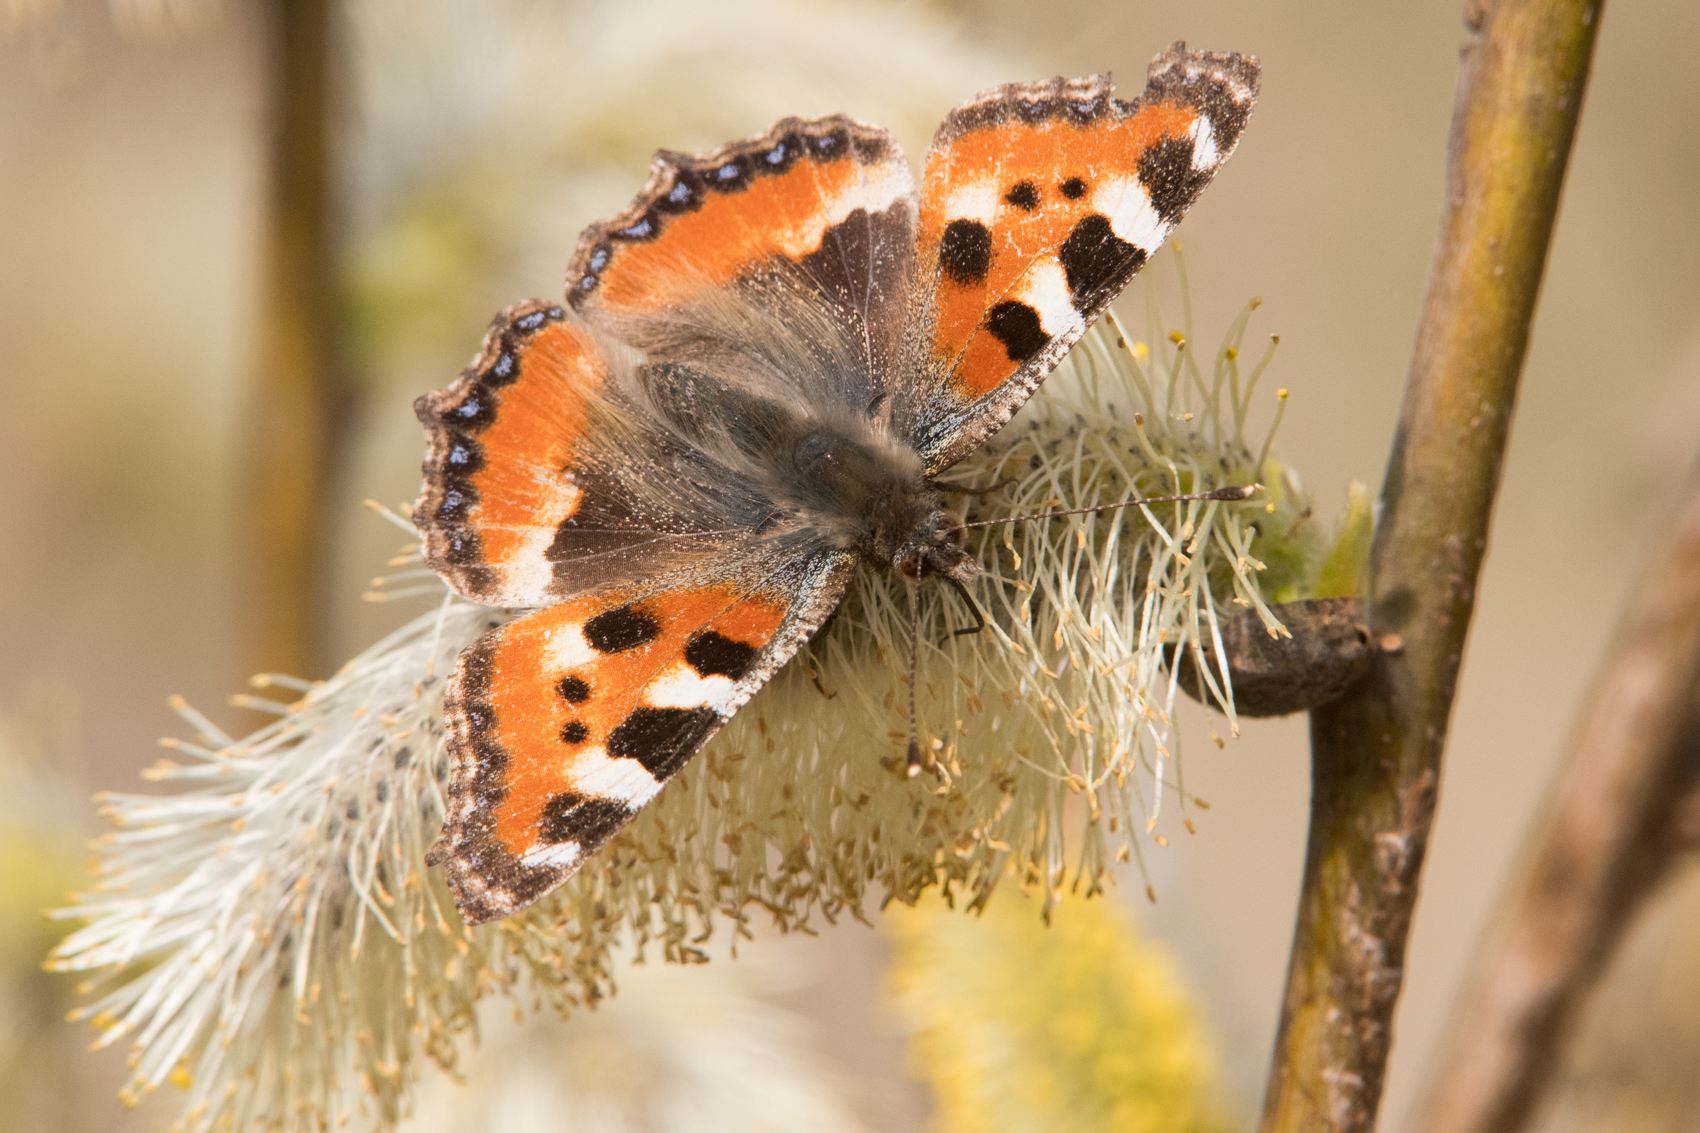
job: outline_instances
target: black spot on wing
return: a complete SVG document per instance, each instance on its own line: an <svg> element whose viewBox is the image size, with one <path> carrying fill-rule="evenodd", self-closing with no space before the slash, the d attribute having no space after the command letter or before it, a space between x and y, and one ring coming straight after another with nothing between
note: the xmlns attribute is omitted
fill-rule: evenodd
<svg viewBox="0 0 1700 1133"><path fill-rule="evenodd" d="M581 703L589 698L591 690L587 682L578 677L566 676L557 685L557 691L561 697L570 703Z"/></svg>
<svg viewBox="0 0 1700 1133"><path fill-rule="evenodd" d="M470 508L476 501L476 494L470 487L449 483L443 491L441 500L436 511L435 518L443 525L461 524L466 522Z"/></svg>
<svg viewBox="0 0 1700 1133"><path fill-rule="evenodd" d="M711 630L699 634L691 639L684 650L687 663L703 677L723 675L738 681L751 671L759 651L756 647L732 639Z"/></svg>
<svg viewBox="0 0 1700 1133"><path fill-rule="evenodd" d="M672 170L672 183L665 192L655 197L654 208L665 214L680 214L694 211L702 206L704 195L701 174L683 165L671 154L666 154ZM598 265L595 270L602 270Z"/></svg>
<svg viewBox="0 0 1700 1133"><path fill-rule="evenodd" d="M1050 338L1044 329L1038 312L1026 303L1010 300L998 304L988 313L985 324L987 330L1003 344L1010 360L1024 363L1044 349Z"/></svg>
<svg viewBox="0 0 1700 1133"><path fill-rule="evenodd" d="M1194 108L1210 120L1219 151L1224 153L1233 148L1248 121L1259 84L1258 64L1254 59L1232 54L1194 56L1209 65L1202 71L1179 65L1185 57L1170 56L1169 65L1156 70L1149 76L1145 99L1152 102L1177 102Z"/></svg>
<svg viewBox="0 0 1700 1133"><path fill-rule="evenodd" d="M661 232L663 221L657 209L651 208L626 226L613 231L610 235L621 240L635 242L649 242L657 238Z"/></svg>
<svg viewBox="0 0 1700 1133"><path fill-rule="evenodd" d="M720 723L720 717L713 709L706 707L688 709L639 707L612 731L607 740L607 753L614 758L636 759L657 781L667 780L682 767Z"/></svg>
<svg viewBox="0 0 1700 1133"><path fill-rule="evenodd" d="M550 845L571 842L579 844L587 854L603 844L631 817L633 812L618 801L582 795L568 791L552 796L545 805L539 825L539 840Z"/></svg>
<svg viewBox="0 0 1700 1133"><path fill-rule="evenodd" d="M991 251L991 235L989 229L980 221L969 219L960 219L949 222L944 231L939 248L939 265L945 276L957 284L976 284L984 281L990 265Z"/></svg>
<svg viewBox="0 0 1700 1133"><path fill-rule="evenodd" d="M753 169L749 158L741 155L733 155L705 173L704 179L707 186L717 192L728 193L742 190L746 188L753 174Z"/></svg>
<svg viewBox="0 0 1700 1133"><path fill-rule="evenodd" d="M453 427L470 432L482 432L496 417L496 399L481 382L471 387L461 399L440 413L440 420L443 425Z"/></svg>
<svg viewBox="0 0 1700 1133"><path fill-rule="evenodd" d="M586 641L599 652L612 654L638 647L652 641L659 635L660 626L656 619L637 605L628 605L596 615L585 623L583 631Z"/></svg>
<svg viewBox="0 0 1700 1133"><path fill-rule="evenodd" d="M781 173L789 170L796 161L808 153L807 144L800 134L790 133L776 140L757 155L760 171L766 173Z"/></svg>
<svg viewBox="0 0 1700 1133"><path fill-rule="evenodd" d="M504 347L488 370L485 380L496 387L508 384L517 379L519 372L518 364L513 350L504 343Z"/></svg>
<svg viewBox="0 0 1700 1133"><path fill-rule="evenodd" d="M463 726L452 728L449 741L455 764L456 795L468 793L479 802L473 813L462 818L463 824L457 833L457 843L462 846L488 836L494 824L494 811L507 796L509 756L497 737L497 719L488 698L492 675L492 656L498 645L485 637L462 653L445 701L451 724L458 713ZM454 854L456 846L440 842L427 853L426 864L441 864Z"/></svg>
<svg viewBox="0 0 1700 1133"><path fill-rule="evenodd" d="M569 303L576 309L581 308L586 296L599 285L602 271L607 267L613 252L606 242L594 246L586 260L577 283L569 286L567 297Z"/></svg>
<svg viewBox="0 0 1700 1133"><path fill-rule="evenodd" d="M1059 248L1059 259L1064 269L1073 305L1083 311L1099 307L1117 295L1147 259L1145 251L1115 235L1108 219L1099 213L1082 218Z"/></svg>
<svg viewBox="0 0 1700 1133"><path fill-rule="evenodd" d="M564 743L571 745L582 743L589 735L588 727L582 721L571 721L562 728L561 738Z"/></svg>
<svg viewBox="0 0 1700 1133"><path fill-rule="evenodd" d="M839 160L851 152L850 136L847 128L841 126L829 130L822 134L811 139L810 146L815 160L823 162Z"/></svg>
<svg viewBox="0 0 1700 1133"><path fill-rule="evenodd" d="M1141 154L1138 164L1138 176L1160 218L1171 225L1177 222L1211 179L1214 169L1198 170L1193 169L1194 144L1190 137L1165 137L1151 145Z"/></svg>
<svg viewBox="0 0 1700 1133"><path fill-rule="evenodd" d="M887 160L891 153L891 141L884 133L866 133L858 132L852 139L853 148L858 160L865 164L878 164Z"/></svg>
<svg viewBox="0 0 1700 1133"><path fill-rule="evenodd" d="M1013 115L1019 120L1029 123L1036 124L1059 115L1062 106L1052 97L1017 97L1012 104Z"/></svg>
<svg viewBox="0 0 1700 1133"><path fill-rule="evenodd" d="M446 451L443 461L444 473L451 476L470 477L482 470L486 462L482 448L478 442L452 428L446 428L445 433Z"/></svg>
<svg viewBox="0 0 1700 1133"><path fill-rule="evenodd" d="M1039 205L1039 196L1035 186L1031 181L1021 181L1011 188L1004 196L1005 202L1024 211L1034 211Z"/></svg>
<svg viewBox="0 0 1700 1133"><path fill-rule="evenodd" d="M477 533L468 528L446 530L445 557L448 563L455 566L469 568L476 567L483 562L484 557L480 539Z"/></svg>
<svg viewBox="0 0 1700 1133"><path fill-rule="evenodd" d="M515 333L520 336L528 336L550 322L559 321L565 314L558 305L532 310L514 319L513 324Z"/></svg>
<svg viewBox="0 0 1700 1133"><path fill-rule="evenodd" d="M1073 200L1077 200L1084 196L1087 190L1086 182L1078 177L1071 177L1060 184L1059 189L1066 198Z"/></svg>

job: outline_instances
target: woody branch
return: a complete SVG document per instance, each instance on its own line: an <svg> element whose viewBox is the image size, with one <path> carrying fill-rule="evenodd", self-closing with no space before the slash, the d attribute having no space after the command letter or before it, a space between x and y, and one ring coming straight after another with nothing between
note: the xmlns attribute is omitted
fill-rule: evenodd
<svg viewBox="0 0 1700 1133"><path fill-rule="evenodd" d="M1456 1017L1446 1061L1416 1125L1420 1133L1510 1133L1527 1128L1555 1072L1582 1005L1641 906L1682 850L1693 847L1700 803L1696 790L1696 757L1700 752L1700 476L1695 477L1664 552L1643 577L1578 727L1569 758L1523 856L1525 863L1505 896Z"/></svg>
<svg viewBox="0 0 1700 1133"><path fill-rule="evenodd" d="M1312 713L1313 793L1310 834L1290 968L1262 1121L1264 1132L1371 1130L1378 1110L1417 887L1433 816L1444 743L1522 365L1597 31L1600 0L1501 0L1466 11L1473 35L1465 51L1453 115L1441 236L1384 485L1369 567L1370 629L1379 648L1365 680L1344 698Z"/></svg>
<svg viewBox="0 0 1700 1133"><path fill-rule="evenodd" d="M316 669L315 612L321 534L329 468L335 456L336 391L332 379L332 268L329 215L329 116L332 10L329 0L271 0L263 6L269 36L271 113L270 175L263 248L263 297L247 433L248 455L243 487L241 550L246 591L255 597L248 606L242 662L251 671L306 675Z"/></svg>

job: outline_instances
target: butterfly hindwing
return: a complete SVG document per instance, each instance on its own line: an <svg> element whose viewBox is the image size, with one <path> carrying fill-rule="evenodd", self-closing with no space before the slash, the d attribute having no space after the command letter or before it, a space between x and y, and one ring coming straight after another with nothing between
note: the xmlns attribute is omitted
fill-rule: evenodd
<svg viewBox="0 0 1700 1133"><path fill-rule="evenodd" d="M427 860L444 863L459 908L471 924L507 915L558 885L625 824L815 630L835 607L849 573L850 557L829 554L751 588L726 582L641 595L611 593L565 601L493 629L463 653L445 696L453 779L444 830Z"/></svg>
<svg viewBox="0 0 1700 1133"><path fill-rule="evenodd" d="M1237 143L1258 89L1257 61L1237 54L1190 53L1178 42L1153 61L1144 93L1129 103L1116 100L1107 77L1006 85L987 92L951 112L935 136L923 178L915 263L927 358L906 401L903 425L934 474L972 451L1009 419L1072 345L1164 241Z"/></svg>

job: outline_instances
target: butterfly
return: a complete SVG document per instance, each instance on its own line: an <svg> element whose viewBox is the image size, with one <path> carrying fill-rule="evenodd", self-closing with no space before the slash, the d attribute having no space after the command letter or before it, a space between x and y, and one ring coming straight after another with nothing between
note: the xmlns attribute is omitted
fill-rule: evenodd
<svg viewBox="0 0 1700 1133"><path fill-rule="evenodd" d="M1153 60L1143 95L1124 103L1104 76L1001 85L950 111L932 141L918 193L905 155L887 131L842 115L782 119L763 134L699 155L659 151L647 183L626 212L584 230L569 268L565 303L531 300L499 313L462 376L415 403L429 440L415 515L426 560L460 596L494 606L536 609L483 635L462 653L443 696L452 774L444 827L426 861L441 865L463 919L476 924L511 914L561 884L629 820L830 617L859 565L964 587L978 572L938 478L1002 427L1169 234L1237 144L1260 86L1255 56L1190 52L1179 42Z"/></svg>

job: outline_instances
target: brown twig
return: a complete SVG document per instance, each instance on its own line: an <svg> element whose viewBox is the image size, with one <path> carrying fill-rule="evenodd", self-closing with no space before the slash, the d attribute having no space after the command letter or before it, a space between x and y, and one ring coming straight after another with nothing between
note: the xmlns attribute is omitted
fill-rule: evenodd
<svg viewBox="0 0 1700 1133"><path fill-rule="evenodd" d="M314 633L322 512L331 453L332 385L329 379L332 287L328 224L328 166L329 0L270 0L265 6L271 53L271 181L265 234L263 296L259 314L259 350L249 412L246 482L240 510L246 621L242 660L251 672L280 672L309 676L315 662Z"/></svg>
<svg viewBox="0 0 1700 1133"><path fill-rule="evenodd" d="M1698 480L1665 551L1643 579L1579 726L1570 756L1482 950L1454 1026L1447 1059L1422 1109L1417 1129L1434 1133L1509 1133L1526 1128L1557 1066L1582 1004L1639 907L1692 836L1684 827L1700 750L1700 484Z"/></svg>
<svg viewBox="0 0 1700 1133"><path fill-rule="evenodd" d="M1310 835L1291 963L1263 1117L1263 1131L1370 1131L1379 1105L1412 912L1432 818L1446 732L1517 387L1598 26L1599 0L1501 0L1486 11L1472 5L1466 16L1477 33L1465 54L1452 123L1441 237L1385 481L1370 565L1370 627L1379 651L1364 682L1341 700L1312 713L1313 793Z"/></svg>
<svg viewBox="0 0 1700 1133"><path fill-rule="evenodd" d="M1363 599L1350 596L1294 601L1270 607L1286 632L1283 636L1269 633L1257 611L1248 610L1221 626L1221 659L1213 642L1200 643L1204 672L1218 671L1225 661L1237 715L1248 717L1284 716L1312 710L1341 698L1363 677L1373 654L1363 616ZM1180 688L1199 703L1211 703L1192 650L1166 648Z"/></svg>

